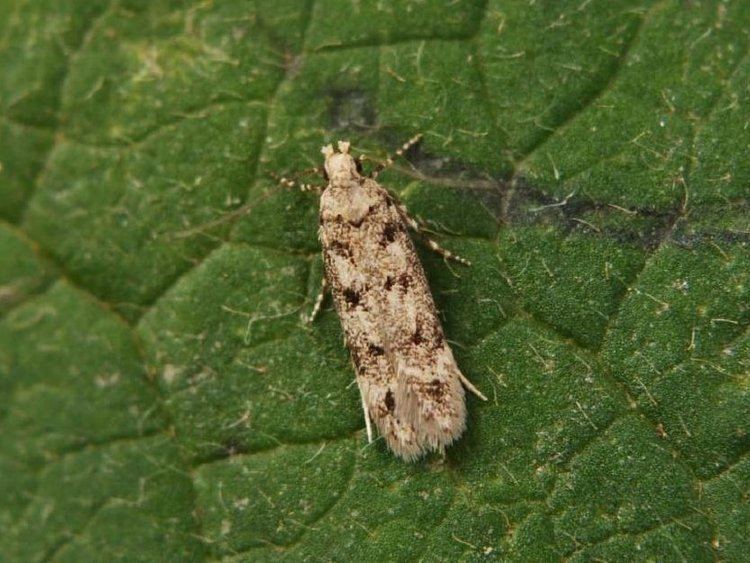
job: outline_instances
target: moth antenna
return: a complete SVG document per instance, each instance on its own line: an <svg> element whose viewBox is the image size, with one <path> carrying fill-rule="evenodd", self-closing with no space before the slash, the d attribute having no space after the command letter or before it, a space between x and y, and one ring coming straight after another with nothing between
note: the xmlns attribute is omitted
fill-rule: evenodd
<svg viewBox="0 0 750 563"><path fill-rule="evenodd" d="M323 187L314 184L298 182L297 180L281 176L272 172L267 173L284 187L291 188L296 188L303 192L311 192L321 193ZM320 172L320 167L313 170Z"/></svg>
<svg viewBox="0 0 750 563"><path fill-rule="evenodd" d="M418 133L406 142L392 155L388 155L384 161L379 164L371 173L371 178L376 179L379 174L388 167L393 164L395 158L400 157L413 146L419 142L423 138L423 134Z"/></svg>

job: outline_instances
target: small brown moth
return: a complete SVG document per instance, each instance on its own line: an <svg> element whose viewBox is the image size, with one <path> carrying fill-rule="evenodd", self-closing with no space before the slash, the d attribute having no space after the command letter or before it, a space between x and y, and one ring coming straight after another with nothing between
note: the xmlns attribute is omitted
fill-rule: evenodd
<svg viewBox="0 0 750 563"><path fill-rule="evenodd" d="M419 226L396 199L376 181L378 168L368 178L361 174L361 159L354 159L349 153L350 143L340 141L336 152L330 144L322 149L328 185L321 194L319 238L322 244L325 272L324 286L330 287L355 369L365 415L368 440L372 441L372 421L393 452L407 461L415 460L430 451L442 451L461 436L466 426L465 386L481 398L487 400L461 373L445 338L425 276L407 228L418 230ZM431 239L426 244L446 257L469 264L441 247ZM399 156L418 140L418 135L398 151ZM322 291L315 305L312 317L319 311L323 295Z"/></svg>

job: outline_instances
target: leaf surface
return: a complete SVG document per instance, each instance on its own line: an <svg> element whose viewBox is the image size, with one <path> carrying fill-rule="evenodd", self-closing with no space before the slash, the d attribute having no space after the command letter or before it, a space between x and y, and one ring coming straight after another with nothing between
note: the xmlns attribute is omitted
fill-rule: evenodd
<svg viewBox="0 0 750 563"><path fill-rule="evenodd" d="M750 549L750 160L750 5L742 2L563 1L345 2L338 0L251 2L106 1L68 2L5 0L0 3L0 557L8 561L512 560L741 561ZM407 465L390 455L380 441L367 446L358 393L336 315L329 304L312 327L301 322L319 288L320 270L315 196L278 188L272 177L319 165L322 143L351 138L356 148L380 159L417 131L425 134L421 146L381 177L446 247L472 260L473 267L449 266L420 246L431 287L462 370L490 399L469 398L469 431L445 456Z"/></svg>

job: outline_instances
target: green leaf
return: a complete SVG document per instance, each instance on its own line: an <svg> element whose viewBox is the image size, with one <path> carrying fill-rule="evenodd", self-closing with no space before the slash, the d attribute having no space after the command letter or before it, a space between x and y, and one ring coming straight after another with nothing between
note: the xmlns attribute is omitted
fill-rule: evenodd
<svg viewBox="0 0 750 563"><path fill-rule="evenodd" d="M231 2L0 0L0 501L0 557L3 561L532 560L742 561L750 549L750 205L750 3L641 0L346 2L335 0ZM447 454L406 465L378 442L367 445L359 397L339 323L329 303L312 327L304 324L322 276L315 196L281 188L270 178L320 164L320 145L343 138L378 159L418 131L425 139L407 160L381 176L444 245L473 261L470 268L447 264L420 246L429 281L461 368L490 400L469 399L469 430Z"/></svg>

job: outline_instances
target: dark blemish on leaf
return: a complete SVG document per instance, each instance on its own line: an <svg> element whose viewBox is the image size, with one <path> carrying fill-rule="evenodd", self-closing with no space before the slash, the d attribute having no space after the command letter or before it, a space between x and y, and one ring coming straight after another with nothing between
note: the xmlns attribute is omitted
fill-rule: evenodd
<svg viewBox="0 0 750 563"><path fill-rule="evenodd" d="M657 208L645 206L629 206L613 198L608 201L595 199L581 192L567 196L550 194L522 176L516 176L511 182L506 176L493 174L458 160L425 152L423 144L418 144L407 153L407 159L420 174L458 191L469 193L486 209L492 210L495 219L508 225L555 227L564 236L572 233L599 238L604 237L625 244L638 246L649 253L667 240L689 247L696 239L690 235L680 238L677 229L684 214L683 202L678 193L673 204ZM702 236L716 240L732 238L729 230ZM747 203L732 203L731 209L737 211L737 205L749 207Z"/></svg>
<svg viewBox="0 0 750 563"><path fill-rule="evenodd" d="M350 305L350 309L356 307L360 302L361 295L357 291L350 288L346 288L343 292L344 300Z"/></svg>
<svg viewBox="0 0 750 563"><path fill-rule="evenodd" d="M737 244L745 246L750 244L750 232L732 231L723 231L714 229L709 231L684 233L676 233L672 238L673 243L681 248L693 249L702 244Z"/></svg>
<svg viewBox="0 0 750 563"><path fill-rule="evenodd" d="M375 123L376 117L373 103L369 94L365 90L353 89L332 89L327 94L329 122L330 128L336 130L344 129L349 130L371 130Z"/></svg>
<svg viewBox="0 0 750 563"><path fill-rule="evenodd" d="M460 190L465 189L483 202L488 210L499 210L501 198L511 185L506 178L491 174L485 170L455 158L432 154L425 150L425 143L417 143L405 153L404 157L421 175L438 179L447 186ZM395 140L391 144L399 142Z"/></svg>
<svg viewBox="0 0 750 563"><path fill-rule="evenodd" d="M389 413L393 413L395 409L395 400L391 391L392 390L388 390L386 393L385 398L385 404L386 408Z"/></svg>
<svg viewBox="0 0 750 563"><path fill-rule="evenodd" d="M652 251L670 237L678 220L682 215L681 202L670 208L658 209L643 207L626 207L595 200L581 194L573 194L567 197L559 197L548 194L523 178L517 178L505 204L504 219L509 224L526 226L530 225L551 226L560 230L564 236L572 233L589 235L595 237L605 237L625 244L636 245L647 251Z"/></svg>
<svg viewBox="0 0 750 563"><path fill-rule="evenodd" d="M235 438L228 438L222 442L222 447L224 452L227 456L231 456L236 455L241 453L245 453L246 449L239 439Z"/></svg>

